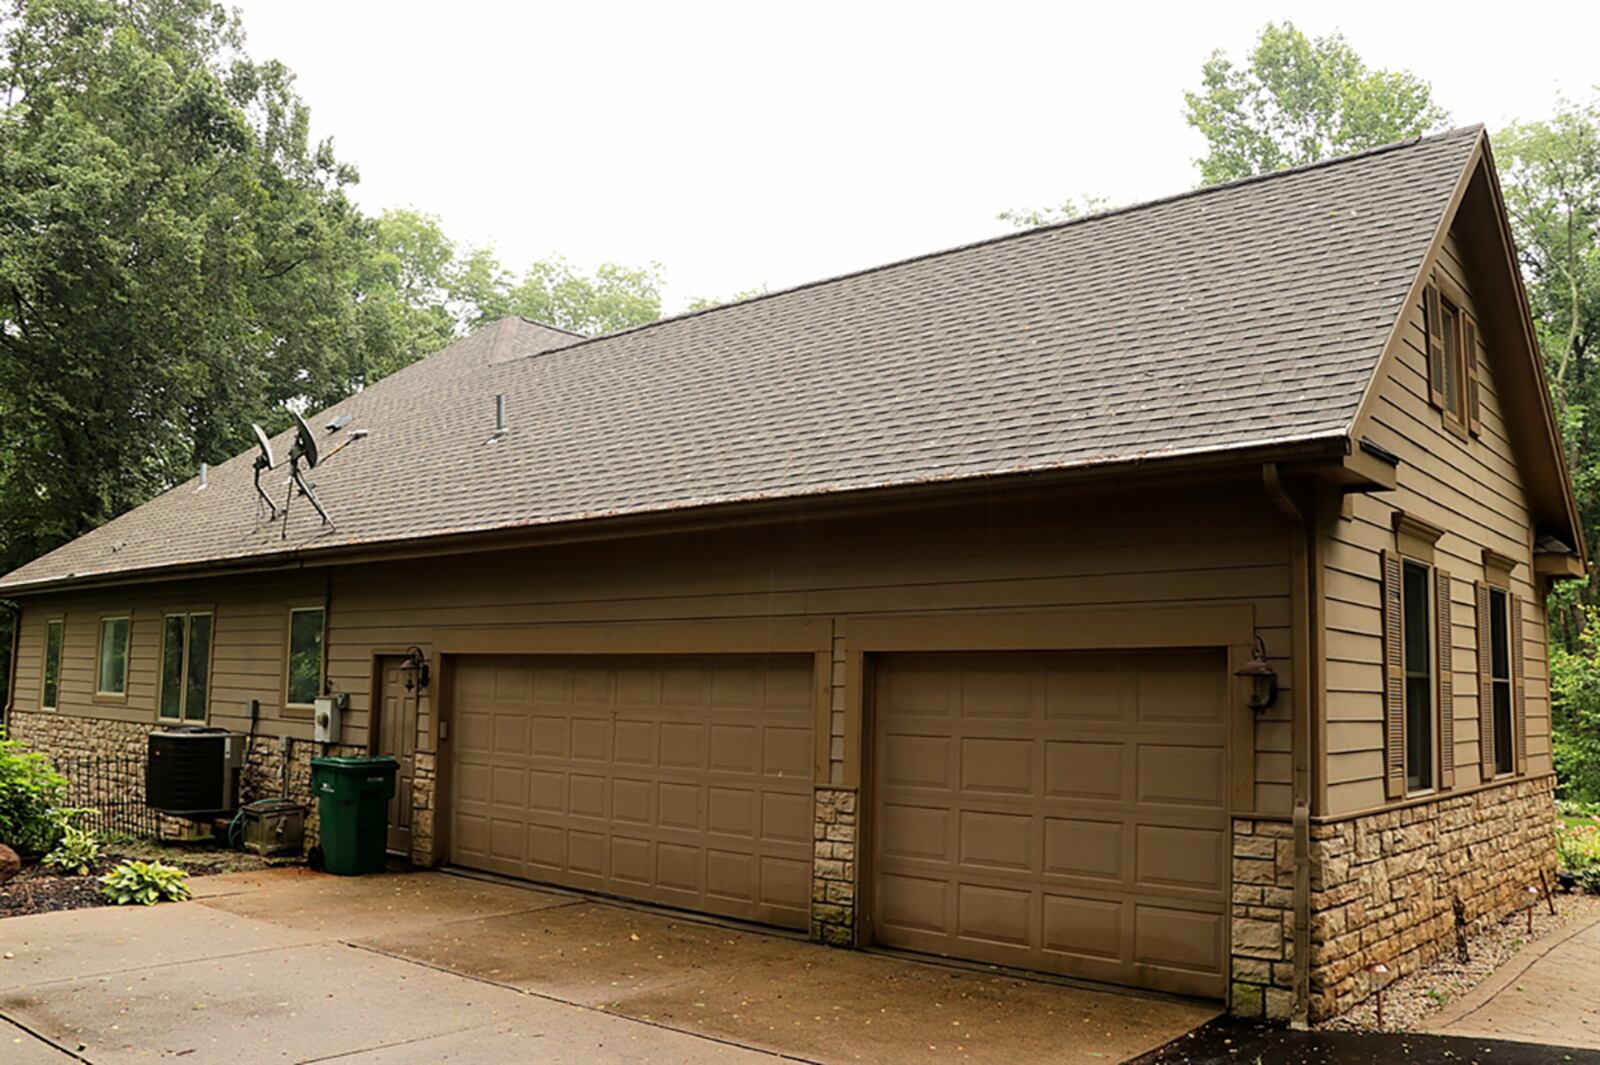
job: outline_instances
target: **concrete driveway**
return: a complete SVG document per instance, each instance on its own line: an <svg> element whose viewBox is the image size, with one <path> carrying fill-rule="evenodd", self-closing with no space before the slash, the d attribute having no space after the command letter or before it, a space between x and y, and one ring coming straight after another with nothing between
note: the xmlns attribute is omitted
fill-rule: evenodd
<svg viewBox="0 0 1600 1065"><path fill-rule="evenodd" d="M569 1062L919 1061L1108 1063L1135 1056L1189 1031L1217 1013L1205 1005L1079 988L885 956L827 949L792 939L574 896L435 872L346 879L287 869L198 879L195 902L142 909L96 909L0 920L0 1058L9 1063L144 1061L182 1055L189 1063L340 1060L355 1063L544 1061Z"/></svg>

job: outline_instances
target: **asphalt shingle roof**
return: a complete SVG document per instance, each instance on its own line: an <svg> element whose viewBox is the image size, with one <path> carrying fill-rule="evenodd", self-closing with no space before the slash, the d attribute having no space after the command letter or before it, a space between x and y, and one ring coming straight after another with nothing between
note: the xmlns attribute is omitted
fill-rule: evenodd
<svg viewBox="0 0 1600 1065"><path fill-rule="evenodd" d="M486 328L309 420L315 428L342 412L371 434L320 466L311 477L337 525L323 528L303 499L295 501L286 540L278 523L258 522L249 453L212 470L204 491L192 480L0 579L0 589L201 563L219 564L300 551L735 502L1000 475L1329 438L1345 434L1480 131L1472 128L921 257L590 340L513 318ZM491 444L494 394L506 395L511 433ZM268 477L281 500L285 469ZM281 460L291 443L287 433L273 442Z"/></svg>

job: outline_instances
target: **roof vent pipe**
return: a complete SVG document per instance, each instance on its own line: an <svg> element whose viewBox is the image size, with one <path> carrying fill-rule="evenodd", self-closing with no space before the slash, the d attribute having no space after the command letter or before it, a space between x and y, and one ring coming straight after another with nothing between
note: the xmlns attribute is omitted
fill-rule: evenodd
<svg viewBox="0 0 1600 1065"><path fill-rule="evenodd" d="M506 435L508 431L506 412L506 399L504 394L495 394L495 428L493 438L498 439Z"/></svg>
<svg viewBox="0 0 1600 1065"><path fill-rule="evenodd" d="M208 484L208 464L202 461L199 466L197 490L202 490L206 488Z"/></svg>

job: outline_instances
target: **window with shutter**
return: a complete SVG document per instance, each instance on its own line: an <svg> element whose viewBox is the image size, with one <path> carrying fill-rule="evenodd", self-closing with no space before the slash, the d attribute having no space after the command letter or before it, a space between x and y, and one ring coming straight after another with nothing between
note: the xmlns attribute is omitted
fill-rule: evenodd
<svg viewBox="0 0 1600 1065"><path fill-rule="evenodd" d="M1520 598L1510 596L1510 659L1512 679L1514 746L1515 756L1514 771L1524 775L1527 771L1526 675L1525 669L1523 619L1523 604Z"/></svg>
<svg viewBox="0 0 1600 1065"><path fill-rule="evenodd" d="M1430 401L1435 408L1443 409L1445 405L1445 355L1443 344L1442 299L1437 284L1429 283L1424 290L1424 322L1426 337Z"/></svg>
<svg viewBox="0 0 1600 1065"><path fill-rule="evenodd" d="M1434 642L1431 622L1435 595L1429 566L1409 560L1402 561L1402 611L1404 630L1405 712L1404 718L1406 787L1408 791L1425 791L1435 786L1435 703Z"/></svg>
<svg viewBox="0 0 1600 1065"><path fill-rule="evenodd" d="M1403 645L1402 593L1402 564L1400 556L1385 550L1382 555L1382 579L1384 683L1384 747L1385 789L1388 799L1404 797L1405 785L1404 729L1405 687Z"/></svg>
<svg viewBox="0 0 1600 1065"><path fill-rule="evenodd" d="M1429 283L1424 289L1423 309L1427 351L1427 367L1430 403L1442 412L1445 425L1463 435L1480 431L1481 403L1476 352L1477 329L1466 309L1465 296L1453 284L1441 279Z"/></svg>
<svg viewBox="0 0 1600 1065"><path fill-rule="evenodd" d="M1497 751L1494 674L1494 654L1493 593L1499 591L1480 581L1475 583L1477 662L1479 715L1480 767L1482 779L1486 781L1496 775L1499 756Z"/></svg>
<svg viewBox="0 0 1600 1065"><path fill-rule="evenodd" d="M1467 429L1471 435L1476 436L1481 433L1481 405L1477 346L1477 328L1471 318L1464 316L1463 327L1463 356L1465 364Z"/></svg>
<svg viewBox="0 0 1600 1065"><path fill-rule="evenodd" d="M1436 660L1439 652L1434 618L1440 593L1431 567L1387 551L1383 555L1383 591L1385 686L1385 791L1390 798L1401 798L1408 792L1426 791L1437 786L1439 751L1438 711L1440 694Z"/></svg>
<svg viewBox="0 0 1600 1065"><path fill-rule="evenodd" d="M1454 710L1453 669L1452 583L1449 574L1436 568L1435 577L1437 605L1436 612L1439 727L1438 766L1439 786L1443 789L1454 788Z"/></svg>

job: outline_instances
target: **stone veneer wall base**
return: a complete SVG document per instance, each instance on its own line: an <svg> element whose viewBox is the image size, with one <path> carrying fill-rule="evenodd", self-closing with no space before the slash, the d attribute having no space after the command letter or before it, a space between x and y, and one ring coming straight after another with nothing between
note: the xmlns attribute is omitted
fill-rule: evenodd
<svg viewBox="0 0 1600 1065"><path fill-rule="evenodd" d="M12 710L8 723L11 737L48 756L61 759L109 756L131 760L133 765L142 765L149 733L165 725L98 719L56 713ZM314 845L319 837L318 808L311 791L311 759L323 753L318 744L303 740L290 740L287 751L278 737L252 736L248 744L241 779L241 802L284 796L307 807L306 847ZM413 864L425 866L433 865L433 792L437 774L433 754L418 755L413 792ZM143 777L125 780L107 779L103 786L106 801L123 800L130 791L143 793ZM161 837L168 840L192 836L193 821L162 817ZM330 745L325 753L339 755L365 755L366 748L346 745ZM284 790L284 771L287 763L287 786Z"/></svg>

